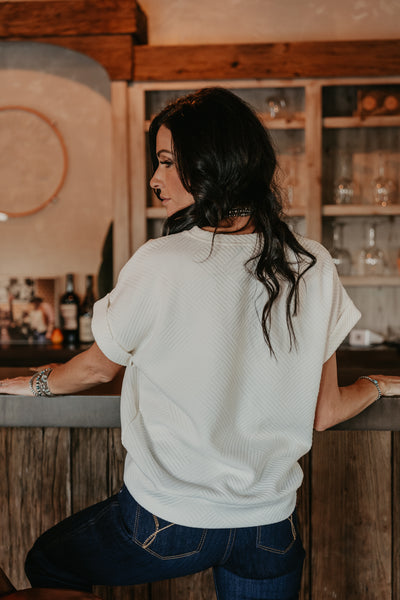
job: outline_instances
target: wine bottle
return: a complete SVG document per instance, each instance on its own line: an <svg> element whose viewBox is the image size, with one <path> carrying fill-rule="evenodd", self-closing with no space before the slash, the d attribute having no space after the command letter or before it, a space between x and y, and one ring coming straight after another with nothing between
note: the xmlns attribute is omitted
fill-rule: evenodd
<svg viewBox="0 0 400 600"><path fill-rule="evenodd" d="M66 279L66 290L60 300L60 321L64 345L69 346L77 346L79 341L78 328L79 299L74 290L74 278L73 274L67 274Z"/></svg>
<svg viewBox="0 0 400 600"><path fill-rule="evenodd" d="M93 306L95 301L93 289L93 275L86 275L86 292L80 307L79 326L79 338L81 343L92 343L94 340L91 327L91 323L93 314Z"/></svg>

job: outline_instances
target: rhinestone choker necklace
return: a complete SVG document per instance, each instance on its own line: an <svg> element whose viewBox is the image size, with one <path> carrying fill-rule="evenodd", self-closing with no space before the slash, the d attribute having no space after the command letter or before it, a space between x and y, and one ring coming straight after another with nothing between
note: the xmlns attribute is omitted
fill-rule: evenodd
<svg viewBox="0 0 400 600"><path fill-rule="evenodd" d="M252 210L250 208L242 207L243 208L237 207L239 208L234 208L229 210L228 213L228 217L244 217L249 216L252 214Z"/></svg>

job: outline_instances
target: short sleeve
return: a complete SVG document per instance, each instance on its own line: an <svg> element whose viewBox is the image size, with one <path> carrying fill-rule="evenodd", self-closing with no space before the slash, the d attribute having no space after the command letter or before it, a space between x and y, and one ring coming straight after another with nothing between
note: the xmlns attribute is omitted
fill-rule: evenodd
<svg viewBox="0 0 400 600"><path fill-rule="evenodd" d="M120 346L114 336L108 321L108 313L110 306L110 293L108 295L96 302L94 306L92 325L92 330L94 338L101 351L112 361L118 364L125 366L128 364L131 357L130 353Z"/></svg>
<svg viewBox="0 0 400 600"><path fill-rule="evenodd" d="M144 340L151 330L156 312L155 299L158 295L155 290L155 282L154 271L148 252L141 247L122 269L116 286L109 294L95 303L92 324L92 329L95 341L103 353L112 361L125 366L129 363L138 345Z"/></svg>

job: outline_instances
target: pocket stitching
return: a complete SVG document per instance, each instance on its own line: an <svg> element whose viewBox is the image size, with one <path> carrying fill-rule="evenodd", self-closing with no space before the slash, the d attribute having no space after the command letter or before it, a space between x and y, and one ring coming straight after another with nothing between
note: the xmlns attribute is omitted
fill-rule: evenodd
<svg viewBox="0 0 400 600"><path fill-rule="evenodd" d="M293 518L293 514L286 519L290 522L293 539L287 547L282 550L275 548L266 546L260 543L261 531L261 527L257 527L257 539L256 546L261 549L266 550L273 553L282 555L287 553L291 548L294 544L297 538L297 532L294 523Z"/></svg>
<svg viewBox="0 0 400 600"><path fill-rule="evenodd" d="M142 549L156 557L161 560L169 560L174 559L181 558L193 555L200 552L204 544L205 539L207 531L206 529L203 529L201 537L197 547L195 550L175 555L162 556L150 548L151 541L149 544L145 545L147 541L151 538L153 538L153 542L158 532L162 531L176 524L172 523L162 528L157 530L158 518L154 515L152 515L156 525L156 531L149 535L143 543L136 537L136 533L138 528L139 517L140 513L140 505L137 506L135 521L135 527L132 538L134 542Z"/></svg>

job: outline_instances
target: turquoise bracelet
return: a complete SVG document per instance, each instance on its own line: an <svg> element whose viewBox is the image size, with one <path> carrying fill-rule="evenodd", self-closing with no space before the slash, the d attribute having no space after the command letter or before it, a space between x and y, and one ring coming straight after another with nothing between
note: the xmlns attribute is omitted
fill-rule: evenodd
<svg viewBox="0 0 400 600"><path fill-rule="evenodd" d="M48 386L48 376L52 371L54 369L48 368L42 370L38 373L36 373L30 378L29 385L31 390L34 396L45 396L50 397L54 396L50 390Z"/></svg>
<svg viewBox="0 0 400 600"><path fill-rule="evenodd" d="M380 399L382 397L382 393L378 382L377 380L369 376L361 376L357 379L366 379L372 382L375 386L378 392L378 396L376 399L376 401Z"/></svg>

